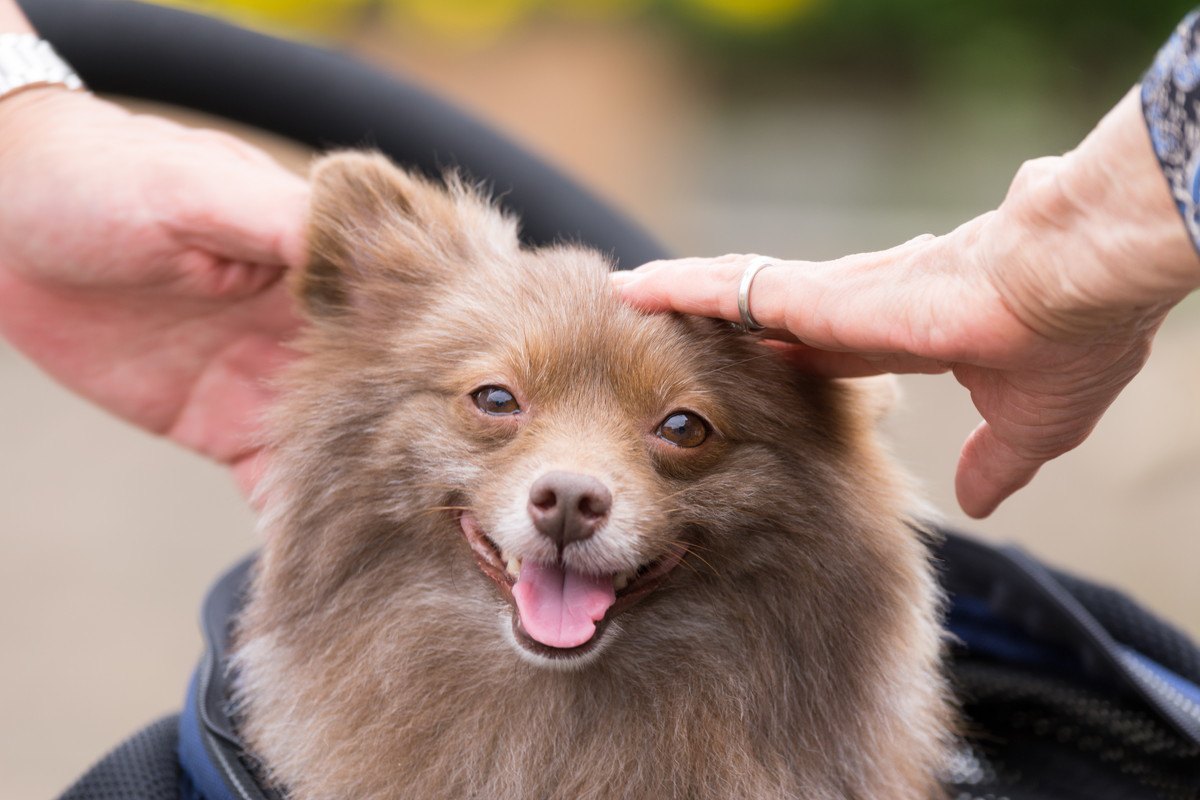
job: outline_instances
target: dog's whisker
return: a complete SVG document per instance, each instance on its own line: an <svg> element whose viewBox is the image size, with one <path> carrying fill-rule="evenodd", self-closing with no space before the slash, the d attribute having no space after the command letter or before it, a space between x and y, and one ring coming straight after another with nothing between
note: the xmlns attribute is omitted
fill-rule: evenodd
<svg viewBox="0 0 1200 800"><path fill-rule="evenodd" d="M697 551L717 555L717 551L713 548L696 543L679 541L678 544L686 546L690 553Z"/></svg>
<svg viewBox="0 0 1200 800"><path fill-rule="evenodd" d="M693 491L693 487L683 487L666 495L661 499L664 504L689 492Z"/></svg>
<svg viewBox="0 0 1200 800"><path fill-rule="evenodd" d="M687 569L697 576L704 574L695 565L689 562L685 559L686 560L681 561L680 566ZM700 556L695 556L698 558ZM704 559L699 559L702 561ZM714 574L716 574L714 569Z"/></svg>
<svg viewBox="0 0 1200 800"><path fill-rule="evenodd" d="M705 558L696 551L698 549L704 549L697 546L693 543L681 540L672 540L669 544L683 548L686 552L684 557L680 563L686 566L698 575L702 573L692 564L688 562L686 556L691 555L708 567L714 575L720 577L720 571L709 560Z"/></svg>

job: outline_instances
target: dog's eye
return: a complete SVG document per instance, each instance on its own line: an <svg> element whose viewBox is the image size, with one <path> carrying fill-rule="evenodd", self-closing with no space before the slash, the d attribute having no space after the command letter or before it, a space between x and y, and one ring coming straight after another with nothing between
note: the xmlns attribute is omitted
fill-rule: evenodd
<svg viewBox="0 0 1200 800"><path fill-rule="evenodd" d="M661 438L679 447L690 448L700 445L708 436L708 426L700 417L692 413L683 411L677 411L668 415L658 428L657 435Z"/></svg>
<svg viewBox="0 0 1200 800"><path fill-rule="evenodd" d="M519 413L521 409L513 395L507 390L498 386L487 386L475 391L472 396L476 406L482 411L491 415L510 415Z"/></svg>

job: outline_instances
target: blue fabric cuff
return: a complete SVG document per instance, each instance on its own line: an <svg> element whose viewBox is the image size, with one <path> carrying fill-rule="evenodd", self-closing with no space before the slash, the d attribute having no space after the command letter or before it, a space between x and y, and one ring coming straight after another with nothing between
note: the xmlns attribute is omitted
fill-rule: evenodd
<svg viewBox="0 0 1200 800"><path fill-rule="evenodd" d="M1159 52L1153 64L1143 77L1141 88L1141 101L1152 144L1175 203L1183 219L1193 243L1200 253L1200 11L1194 11L1181 22L1172 36Z"/></svg>

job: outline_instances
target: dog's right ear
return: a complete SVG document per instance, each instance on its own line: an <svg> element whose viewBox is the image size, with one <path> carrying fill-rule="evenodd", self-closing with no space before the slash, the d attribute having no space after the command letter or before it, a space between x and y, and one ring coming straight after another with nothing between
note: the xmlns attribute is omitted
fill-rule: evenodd
<svg viewBox="0 0 1200 800"><path fill-rule="evenodd" d="M308 231L308 263L295 279L295 290L303 311L313 320L333 318L370 307L399 309L410 306L424 288L453 278L482 258L508 257L519 250L516 222L501 212L478 188L469 186L455 174L448 175L444 186L399 168L378 153L346 152L323 157L314 165L311 176L312 194Z"/></svg>

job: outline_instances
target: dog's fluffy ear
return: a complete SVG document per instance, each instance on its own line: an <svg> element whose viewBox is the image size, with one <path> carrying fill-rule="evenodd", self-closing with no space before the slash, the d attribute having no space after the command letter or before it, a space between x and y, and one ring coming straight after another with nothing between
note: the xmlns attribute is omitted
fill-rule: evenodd
<svg viewBox="0 0 1200 800"><path fill-rule="evenodd" d="M295 280L295 290L305 313L312 319L336 317L378 301L379 306L396 301L408 306L420 293L420 288L454 277L482 258L504 258L519 250L516 221L499 211L481 192L451 173L444 186L398 168L379 153L347 152L326 156L315 163L311 174L312 196L308 232L308 262Z"/></svg>

